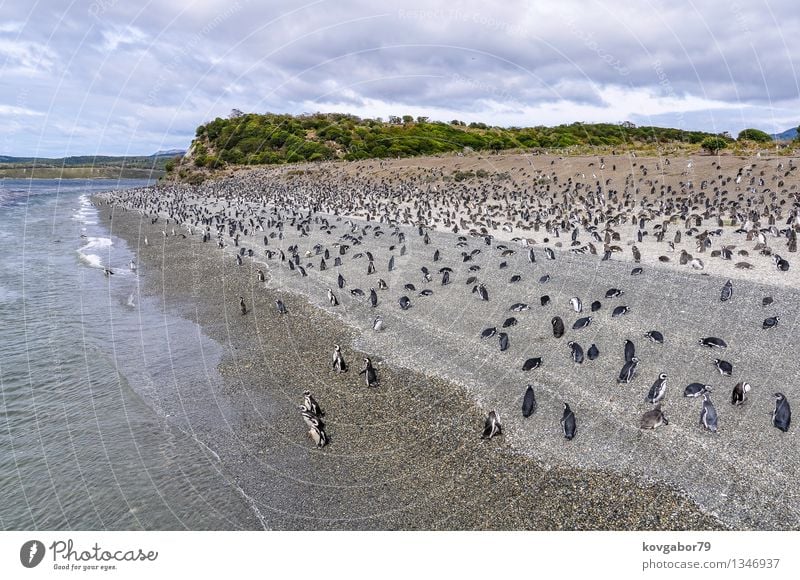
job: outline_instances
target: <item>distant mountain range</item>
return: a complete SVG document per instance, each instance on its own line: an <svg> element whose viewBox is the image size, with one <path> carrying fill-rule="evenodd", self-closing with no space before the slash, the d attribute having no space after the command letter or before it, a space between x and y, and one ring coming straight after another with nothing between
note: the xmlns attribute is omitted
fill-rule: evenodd
<svg viewBox="0 0 800 580"><path fill-rule="evenodd" d="M170 149L157 152L148 156L72 156L60 158L53 158L17 157L0 155L0 164L30 165L31 164L51 166L89 166L130 165L143 166L161 161L165 158L169 158L185 154L185 150L179 149Z"/></svg>
<svg viewBox="0 0 800 580"><path fill-rule="evenodd" d="M777 134L772 134L773 139L780 141L789 141L793 140L798 137L797 126Z"/></svg>

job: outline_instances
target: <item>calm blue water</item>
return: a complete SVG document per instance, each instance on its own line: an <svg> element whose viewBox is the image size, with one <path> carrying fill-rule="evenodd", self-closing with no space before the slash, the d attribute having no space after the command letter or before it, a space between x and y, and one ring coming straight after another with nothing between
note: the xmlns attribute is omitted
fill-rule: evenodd
<svg viewBox="0 0 800 580"><path fill-rule="evenodd" d="M124 243L100 226L88 195L92 192L145 185L139 180L5 180L0 180L0 448L0 529L234 529L256 525L250 505L225 474L216 457L173 417L180 414L180 400L167 388L178 377L195 385L213 387L220 349L191 323L165 314L161 307L138 293L143 269L133 272L128 265L134 256ZM167 340L174 333L194 338L176 344ZM114 276L104 276L103 267L113 268ZM207 364L196 368L199 355Z"/></svg>

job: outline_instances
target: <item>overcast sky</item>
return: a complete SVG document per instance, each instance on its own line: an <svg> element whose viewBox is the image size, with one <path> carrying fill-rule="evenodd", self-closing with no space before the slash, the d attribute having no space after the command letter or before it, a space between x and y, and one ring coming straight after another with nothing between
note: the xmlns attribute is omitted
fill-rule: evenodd
<svg viewBox="0 0 800 580"><path fill-rule="evenodd" d="M488 1L396 3L328 0L309 2L229 0L131 2L126 0L62 1L0 0L0 155L149 154L162 149L187 147L198 125L237 108L247 112L347 112L366 117L412 114L445 121L457 119L507 126L551 125L574 122L625 122L734 133L749 126L777 132L800 124L800 91L795 61L800 65L800 13L794 0L586 0Z"/></svg>

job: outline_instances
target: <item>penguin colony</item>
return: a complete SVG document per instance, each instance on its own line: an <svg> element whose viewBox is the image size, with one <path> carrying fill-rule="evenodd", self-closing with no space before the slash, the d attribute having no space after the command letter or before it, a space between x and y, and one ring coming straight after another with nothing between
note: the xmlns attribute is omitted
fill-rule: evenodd
<svg viewBox="0 0 800 580"><path fill-rule="evenodd" d="M776 163L769 188L765 171L754 164L742 166L736 175L695 183L688 177L675 189L646 176L671 163L663 158L652 167L638 166L639 180L628 174L622 192L608 187L610 181L568 179L566 183L540 170L536 179L538 190L525 195L494 185L454 185L449 194L430 189L422 196L418 184L384 183L355 194L346 182L313 188L309 182L258 181L255 171L251 188L226 178L200 188L172 185L128 191L112 195L112 203L164 222L163 236L168 239L167 225L179 226L206 244L215 238L217 247L232 254L238 267L248 258L258 260L257 281L266 284L267 275L312 276L324 284L319 299L331 308L362 308L366 311L392 304L398 313L413 310L419 301L435 300L444 289L471 294L475 302L492 303L499 287L529 281L543 290L559 280L558 263L564 251L594 257L602 263L616 255L640 265L643 261L641 245L645 237L653 238L669 252L675 252L677 243L693 241L694 254L682 249L679 257L659 256L658 261L703 271L703 258L730 261L752 255L772 260L774 271L787 272L792 266L785 256L795 252L800 220L800 203L786 204L783 179L798 173L793 161ZM624 279L600 296L573 296L566 304L555 304L548 293L509 305L507 316L476 330L476 341L495 342L499 353L521 352L514 340L515 328L547 310L552 340L564 341L564 356L585 367L601 357L619 357L620 369L617 377L606 377L619 388L643 389L640 401L649 409L630 418L645 430L671 425L664 410L670 400L669 368L652 378L652 387L641 387L636 342L643 339L662 346L668 338L659 329L641 328L621 345L583 342L597 324L619 324L636 308ZM751 386L726 358L708 358L721 377L735 377L730 404L739 408L752 399L772 398L771 425L784 432L790 428L792 410L785 394ZM700 399L697 415L700 428L716 434L720 419L711 397L716 387L695 381L684 388L683 397ZM312 441L321 448L329 442L316 403L307 390L301 411ZM576 437L580 408L591 403L563 401L560 413L548 409L566 441ZM429 248L430 261L414 274L404 270L404 257L411 246ZM374 363L364 356L357 383L368 389L381 387ZM729 343L719 336L697 337L699 357L707 351L725 354ZM521 395L523 417L536 416L538 407L532 384ZM533 374L549 362L526 351L517 368ZM498 412L492 410L485 420L483 439L503 434ZM738 297L731 279L722 285L715 300L735 307ZM637 241L626 258L620 231L624 225L634 227ZM331 372L344 373L349 369L339 346L334 347ZM715 244L724 226L741 238L741 246ZM373 332L392 332L383 315L370 315ZM770 315L760 324L763 331L780 332L779 315ZM345 260L360 264L361 276L346 278L342 270ZM305 245L283 243L287 235L325 241ZM630 268L631 281L648 275L649 265ZM494 269L476 264L481 253L496 257ZM437 229L454 233L449 243L432 235ZM280 317L291 312L280 298L274 303ZM250 312L242 296L237 301L242 317ZM519 233L506 242L491 232ZM762 307L774 308L773 297L763 297ZM753 265L740 260L734 267L745 270Z"/></svg>

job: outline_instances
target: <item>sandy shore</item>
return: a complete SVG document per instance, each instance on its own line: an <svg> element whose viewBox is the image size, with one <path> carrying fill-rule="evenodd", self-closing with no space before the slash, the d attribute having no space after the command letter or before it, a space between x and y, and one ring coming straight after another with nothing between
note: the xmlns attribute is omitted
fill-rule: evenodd
<svg viewBox="0 0 800 580"><path fill-rule="evenodd" d="M707 512L719 512L719 504L708 506L706 489L684 484L698 472L703 486L724 485L732 502L748 498L741 515L721 514L730 527L792 527L798 520L766 519L793 495L763 496L770 490L751 486L750 474L769 461L775 471L792 466L787 443L777 462L768 453L776 435L759 426L767 419L761 398L743 411L758 428L735 437L734 419L720 411L725 430L715 440L698 431L695 405L678 400L678 376L673 384L669 403L675 406L674 430L643 434L634 427L642 405L630 414L627 400L610 402L587 391L578 376L567 373L569 356L544 339L545 317L534 312L520 313L538 319L524 334L514 331L511 352L501 353L476 339L486 320L505 318L511 296L497 293L480 313L460 274L445 291L435 286L435 302L414 296L413 310L401 314L395 303L406 277L419 285L419 265L433 249L414 241L396 273L386 275L387 247L375 259L391 288L379 307L388 324L381 335L364 330L374 314L367 305L338 290L342 304L331 313L325 309L324 287L335 285L334 269L302 278L271 261L267 287L257 281L253 261L236 266L231 250L219 251L213 243L202 244L198 235L161 236L162 224L151 225L149 218L116 208L109 222L109 206L101 205L102 220L137 252L146 292L163 300L165 308L199 324L204 333L222 345L226 354L219 370L225 379L224 391L184 401L173 420L194 430L219 457L230 478L251 498L265 527L276 529L716 529L727 525ZM582 282L591 292L623 275L622 267L595 274L595 265L566 259L553 266L549 292L562 311L571 284ZM312 447L296 409L308 387L325 410L331 444L322 450ZM567 398L576 402L580 432L569 444L559 434L560 401ZM357 369L363 352L377 361L381 387L369 391L358 382ZM497 408L506 427L504 436L483 442L479 437L487 408ZM527 381L537 385L541 409L524 424L518 410ZM518 370L526 352L544 355L548 374L524 375ZM341 344L352 371L339 376L329 370L332 344ZM354 287L366 264L346 256L342 271ZM739 457L739 437L748 439L744 450L763 459L743 473L738 471L751 457ZM226 428L208 432L208 413L222 413ZM641 370L642 381L649 381L658 365L654 355ZM531 303L540 293L530 269L525 271ZM622 355L609 353L594 363L616 367ZM714 475L704 464L711 457L716 457L726 469ZM684 478L665 477L682 456ZM637 299L632 312L650 322L652 316ZM280 317L273 304L280 295L290 313ZM239 313L238 296L244 296L251 310L245 317ZM665 326L671 309L664 303L656 312ZM652 293L664 296L656 277L649 279ZM639 401L639 386L624 389ZM648 464L664 463L664 469L648 472ZM310 238L302 239L302 251L316 243ZM628 318L631 331L644 322ZM784 495L796 490L782 481ZM670 344L680 344L680 336L670 335ZM637 341L643 352L656 348ZM443 246L450 241L436 238L434 245ZM719 408L727 395L720 389ZM357 282L368 292L367 280ZM719 282L703 281L712 289ZM620 456L619 444L629 451Z"/></svg>

